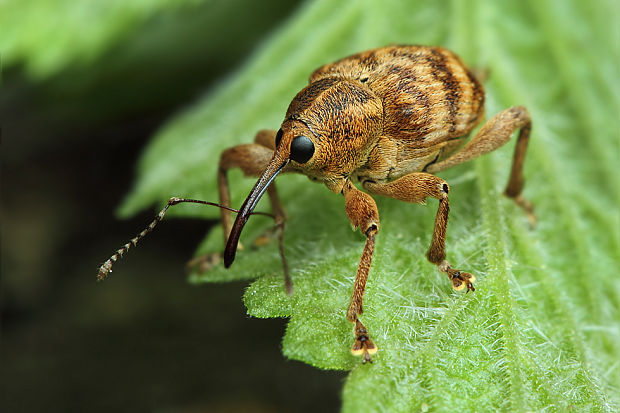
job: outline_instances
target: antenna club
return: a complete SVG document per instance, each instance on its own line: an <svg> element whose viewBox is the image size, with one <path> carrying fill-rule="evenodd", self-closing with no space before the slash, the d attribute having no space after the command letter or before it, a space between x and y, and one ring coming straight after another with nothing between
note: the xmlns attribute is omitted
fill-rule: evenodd
<svg viewBox="0 0 620 413"><path fill-rule="evenodd" d="M112 268L112 260L108 259L99 269L97 277L97 281L103 281L112 271L111 266Z"/></svg>

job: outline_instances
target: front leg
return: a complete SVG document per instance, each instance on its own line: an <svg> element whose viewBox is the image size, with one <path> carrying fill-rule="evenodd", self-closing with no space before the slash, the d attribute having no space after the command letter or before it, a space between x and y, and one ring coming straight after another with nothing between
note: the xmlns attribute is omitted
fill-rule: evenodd
<svg viewBox="0 0 620 413"><path fill-rule="evenodd" d="M276 131L264 130L257 133L254 144L242 144L229 148L221 153L218 172L218 187L221 205L230 206L230 195L227 174L228 170L235 168L241 169L245 176L257 177L262 173L272 156L275 145L275 139ZM271 203L272 210L276 218L276 223L282 222L286 220L286 215L277 195L274 183L268 189L268 193ZM222 209L221 214L221 219L223 228L224 242L226 242L232 227L232 222L230 211Z"/></svg>
<svg viewBox="0 0 620 413"><path fill-rule="evenodd" d="M475 279L474 275L453 268L446 259L445 244L449 211L449 201L448 197L449 187L446 181L433 175L419 172L409 174L389 183L378 183L370 180L364 181L363 186L372 193L386 196L407 202L424 204L427 197L432 197L440 200L435 220L432 240L427 255L427 259L438 267L440 271L447 274L455 290L461 290L474 291L473 283Z"/></svg>
<svg viewBox="0 0 620 413"><path fill-rule="evenodd" d="M241 169L245 176L260 176L273 155L275 144L276 131L262 130L255 137L255 143L238 145L227 149L221 153L218 172L218 185L220 204L226 207L230 207L230 194L227 175L228 170L235 168ZM287 217L283 207L280 202L276 188L275 183L271 183L267 190L275 220L275 226L273 232L277 235L285 282L286 293L292 295L292 282L290 278L286 259L284 254L283 241L285 222ZM195 258L188 263L188 270L197 269L203 273L220 262L220 253L209 254ZM232 228L232 220L229 209L221 209L221 216L224 238L225 244ZM243 248L239 243L239 249Z"/></svg>
<svg viewBox="0 0 620 413"><path fill-rule="evenodd" d="M370 268L375 244L375 236L379 230L379 216L376 204L372 197L357 189L351 182L347 181L342 190L345 200L345 211L354 229L359 228L366 236L365 246L358 266L351 299L347 314L348 320L355 324L354 329L355 341L351 349L353 355L363 355L363 363L371 361L370 355L376 353L378 348L370 338L368 331L358 318L363 312L363 297Z"/></svg>

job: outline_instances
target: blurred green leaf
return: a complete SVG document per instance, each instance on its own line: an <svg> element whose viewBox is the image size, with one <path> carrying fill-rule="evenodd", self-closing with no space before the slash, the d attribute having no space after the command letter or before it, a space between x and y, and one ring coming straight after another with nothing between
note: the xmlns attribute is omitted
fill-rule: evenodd
<svg viewBox="0 0 620 413"><path fill-rule="evenodd" d="M364 236L350 231L343 209L343 199L297 175L278 177L278 185L289 215L286 247L295 289L294 297L285 296L276 246L243 250L231 270L218 269L192 279L197 282L255 279L244 295L249 314L259 317L291 317L283 342L284 355L325 369L351 369L343 391L343 411L594 411L618 410L620 374L620 279L614 274L620 260L617 172L619 93L617 85L618 49L614 44L618 7L610 1L592 5L576 0L518 2L482 0L467 2L383 1L336 2L323 0L309 2L268 40L227 83L168 124L156 137L140 161L137 184L119 212L125 216L175 195L217 200L216 172L219 153L226 147L251 140L256 130L277 128L292 96L303 87L310 72L318 66L355 52L392 43L439 44L458 52L472 67L487 69L487 115L514 105L527 105L533 117L533 134L526 164L526 196L534 202L539 220L537 230L530 230L521 211L500 195L507 178L514 142L493 153L442 174L451 184L451 213L447 244L449 260L457 267L470 270L479 277L475 294L454 294L448 281L425 259L436 203L424 207L378 198L382 227L366 292L364 320L380 349L373 365L363 365L348 352L354 336L345 315ZM231 172L232 203L239 206L254 182ZM243 234L246 246L272 223L254 216ZM178 206L171 213L216 217L218 210ZM221 229L211 233L199 251L221 250Z"/></svg>
<svg viewBox="0 0 620 413"><path fill-rule="evenodd" d="M0 39L0 49L3 53L4 66L24 61L27 71L35 77L42 77L55 73L70 63L83 65L92 61L118 42L123 40L163 10L171 11L186 6L199 4L203 0L185 0L181 1L161 0L140 0L129 2L117 0L97 1L44 0L12 1L0 1L0 25L2 32Z"/></svg>

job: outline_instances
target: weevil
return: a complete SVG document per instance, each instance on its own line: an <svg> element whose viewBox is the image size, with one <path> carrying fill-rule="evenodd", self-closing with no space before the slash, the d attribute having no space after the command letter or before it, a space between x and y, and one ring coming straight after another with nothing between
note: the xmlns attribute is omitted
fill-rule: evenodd
<svg viewBox="0 0 620 413"><path fill-rule="evenodd" d="M330 191L344 196L346 214L352 226L362 232L366 238L356 275L346 317L353 324L354 340L350 351L368 361L378 349L360 318L363 311L363 297L380 226L379 213L372 195L380 195L411 203L424 204L427 198L437 198L438 205L431 242L425 257L442 272L446 274L455 290L474 291L475 275L455 268L446 260L445 242L449 210L449 184L434 174L494 150L506 143L514 131L519 130L508 183L504 193L525 210L530 221L534 222L533 205L521 196L524 181L523 165L531 129L530 115L525 107L517 106L503 110L488 120L470 141L465 142L470 133L484 118L484 89L479 81L454 53L441 47L411 46L392 46L362 52L320 67L311 74L308 85L294 97L278 130L266 130L258 132L253 143L234 146L221 154L217 176L223 229L225 238L224 265L229 268L234 260L243 228L263 194L267 192L278 231L287 292L292 290L282 246L282 234L287 217L281 204L273 181L280 173L303 173L313 181L323 183ZM259 178L239 210L231 209L227 171L238 167L246 175ZM172 198L149 227L113 255L100 269L98 278L104 278L111 270L112 264L160 221L168 206L181 202L207 202ZM238 213L232 222L231 211Z"/></svg>

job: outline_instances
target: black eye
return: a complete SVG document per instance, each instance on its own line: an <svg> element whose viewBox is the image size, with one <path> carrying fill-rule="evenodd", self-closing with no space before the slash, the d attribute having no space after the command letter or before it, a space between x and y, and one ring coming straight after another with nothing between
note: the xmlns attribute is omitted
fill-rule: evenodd
<svg viewBox="0 0 620 413"><path fill-rule="evenodd" d="M277 132L275 140L275 144L276 148L278 147L283 135L283 133L282 129L279 129Z"/></svg>
<svg viewBox="0 0 620 413"><path fill-rule="evenodd" d="M313 155L315 150L313 142L307 137L302 135L294 138L291 144L290 153L290 159L302 164L307 162Z"/></svg>

